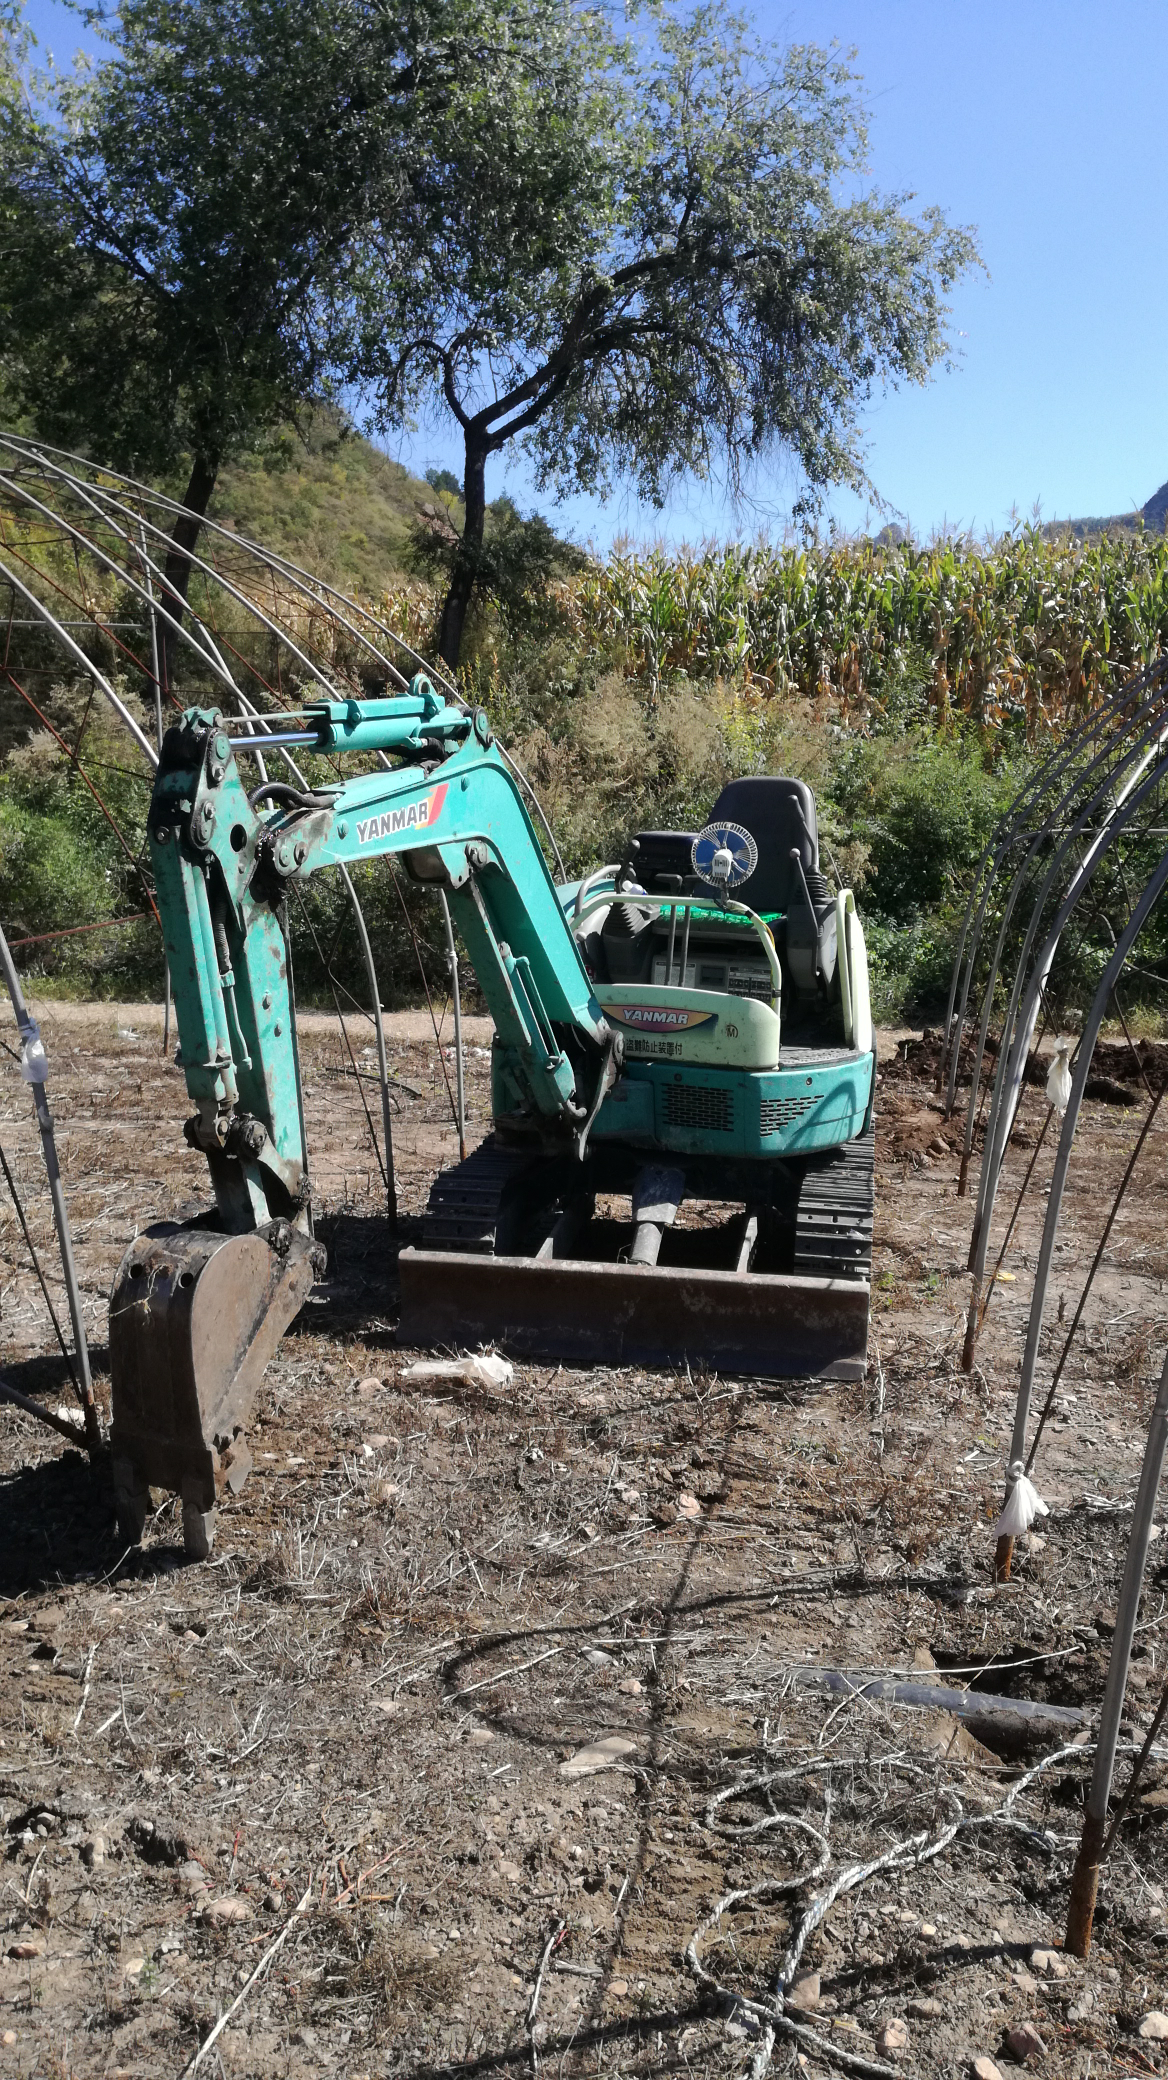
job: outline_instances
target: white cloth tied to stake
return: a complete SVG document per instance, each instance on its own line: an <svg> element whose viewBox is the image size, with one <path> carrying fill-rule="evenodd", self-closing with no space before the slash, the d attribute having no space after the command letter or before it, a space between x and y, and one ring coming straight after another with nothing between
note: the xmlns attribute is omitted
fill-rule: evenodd
<svg viewBox="0 0 1168 2080"><path fill-rule="evenodd" d="M1047 1077L1045 1089L1048 1102L1061 1116L1065 1115L1069 1102L1072 1084L1070 1058L1074 1043L1070 1038L1061 1037L1055 1040L1053 1061Z"/></svg>
<svg viewBox="0 0 1168 2080"><path fill-rule="evenodd" d="M1007 1501L992 1530L995 1536L1016 1538L1028 1530L1037 1518L1049 1514L1049 1508L1027 1476L1022 1460L1015 1460L1007 1468L1007 1479L1012 1485Z"/></svg>

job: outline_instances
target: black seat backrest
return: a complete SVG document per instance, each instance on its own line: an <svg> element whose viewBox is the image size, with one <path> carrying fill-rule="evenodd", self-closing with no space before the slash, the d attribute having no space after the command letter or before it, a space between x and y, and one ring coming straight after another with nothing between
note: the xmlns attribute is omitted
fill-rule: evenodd
<svg viewBox="0 0 1168 2080"><path fill-rule="evenodd" d="M632 863L633 878L648 892L677 893L694 880L691 853L693 833L678 831L642 831L637 834L637 850Z"/></svg>
<svg viewBox="0 0 1168 2080"><path fill-rule="evenodd" d="M719 796L708 819L710 823L737 823L750 832L758 847L758 863L753 874L732 892L759 913L774 914L806 906L802 883L791 853L797 847L806 876L818 875L819 862L816 812L813 794L805 782L786 776L745 777L730 782ZM812 884L813 901L817 886Z"/></svg>

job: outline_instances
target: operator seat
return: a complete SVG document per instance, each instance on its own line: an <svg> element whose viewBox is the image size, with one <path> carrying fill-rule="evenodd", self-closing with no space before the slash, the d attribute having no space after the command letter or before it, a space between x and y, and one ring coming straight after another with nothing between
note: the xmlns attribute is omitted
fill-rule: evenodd
<svg viewBox="0 0 1168 2080"><path fill-rule="evenodd" d="M602 926L588 946L596 979L616 984L648 981L658 906L639 906L634 900L613 903ZM629 854L629 866L633 885L654 896L691 895L702 888L692 866L693 833L677 831L640 831Z"/></svg>
<svg viewBox="0 0 1168 2080"><path fill-rule="evenodd" d="M785 918L784 947L792 980L801 995L825 994L834 977L837 957L835 900L819 866L817 821L814 796L805 782L789 776L752 776L731 781L721 792L709 817L711 823L736 823L750 832L759 850L755 871L733 893L760 914Z"/></svg>
<svg viewBox="0 0 1168 2080"><path fill-rule="evenodd" d="M722 790L707 821L737 823L751 833L759 850L755 872L732 892L758 913L775 919L774 936L797 995L811 997L826 996L834 979L837 959L835 900L820 869L815 798L805 782L789 776L755 776L732 781ZM596 939L595 968L598 979L614 982L647 980L656 911L638 907L634 899L613 905ZM660 896L701 894L703 887L692 866L693 832L641 831L630 859L633 878L646 893Z"/></svg>

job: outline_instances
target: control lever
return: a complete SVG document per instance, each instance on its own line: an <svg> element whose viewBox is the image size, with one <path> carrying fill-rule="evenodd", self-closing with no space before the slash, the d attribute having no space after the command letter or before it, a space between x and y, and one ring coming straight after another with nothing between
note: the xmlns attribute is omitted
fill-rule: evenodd
<svg viewBox="0 0 1168 2080"><path fill-rule="evenodd" d="M626 854L619 868L614 885L614 894L619 894L633 882L633 873L636 857L640 850L639 840L634 836L629 843Z"/></svg>
<svg viewBox="0 0 1168 2080"><path fill-rule="evenodd" d="M818 982L821 974L818 946L818 921L814 905L812 900L799 847L791 847L789 856L796 865L813 926L816 930L814 974Z"/></svg>

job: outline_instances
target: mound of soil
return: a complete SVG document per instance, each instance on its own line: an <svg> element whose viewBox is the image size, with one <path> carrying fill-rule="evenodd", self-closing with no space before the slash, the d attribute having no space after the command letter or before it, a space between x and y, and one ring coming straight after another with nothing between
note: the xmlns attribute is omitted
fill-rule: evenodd
<svg viewBox="0 0 1168 2080"><path fill-rule="evenodd" d="M1083 1094L1088 1099L1110 1104L1130 1106L1139 1103L1149 1089L1155 1091L1168 1087L1168 1042L1142 1039L1133 1042L1100 1039L1095 1046L1092 1069ZM927 1027L920 1037L900 1044L891 1073L907 1072L916 1080L938 1082L944 1057L943 1034ZM1025 1083L1032 1088L1044 1087L1050 1066L1051 1050L1049 1040L1032 1053L1025 1070ZM967 1033L962 1040L957 1083L968 1088L971 1083L975 1051L973 1037ZM982 1080L992 1075L1000 1038L992 1032L987 1035Z"/></svg>

